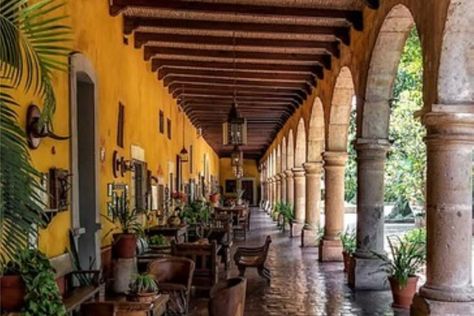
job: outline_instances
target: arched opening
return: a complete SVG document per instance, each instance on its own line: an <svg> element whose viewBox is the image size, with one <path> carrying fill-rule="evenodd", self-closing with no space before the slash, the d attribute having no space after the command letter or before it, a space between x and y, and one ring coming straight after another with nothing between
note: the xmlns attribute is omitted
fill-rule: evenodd
<svg viewBox="0 0 474 316"><path fill-rule="evenodd" d="M287 169L290 170L295 167L294 160L294 141L293 130L290 130L288 134L287 149Z"/></svg>
<svg viewBox="0 0 474 316"><path fill-rule="evenodd" d="M71 146L72 192L72 230L78 251L80 264L82 269L87 269L93 264L100 268L100 226L99 185L98 123L97 84L95 72L91 63L84 55L77 53L70 56L70 112Z"/></svg>
<svg viewBox="0 0 474 316"><path fill-rule="evenodd" d="M314 101L310 119L308 137L308 161L313 162L317 161L321 161L324 148L324 117L323 106L320 98L316 98Z"/></svg>
<svg viewBox="0 0 474 316"><path fill-rule="evenodd" d="M286 139L284 136L281 143L281 171L284 172L287 168L287 144Z"/></svg>
<svg viewBox="0 0 474 316"><path fill-rule="evenodd" d="M305 124L303 118L301 118L298 124L297 128L295 153L294 158L294 166L297 168L302 168L304 163L306 162L306 135Z"/></svg>
<svg viewBox="0 0 474 316"><path fill-rule="evenodd" d="M281 168L281 145L279 144L277 145L276 154L276 174L278 174L280 173L282 169Z"/></svg>

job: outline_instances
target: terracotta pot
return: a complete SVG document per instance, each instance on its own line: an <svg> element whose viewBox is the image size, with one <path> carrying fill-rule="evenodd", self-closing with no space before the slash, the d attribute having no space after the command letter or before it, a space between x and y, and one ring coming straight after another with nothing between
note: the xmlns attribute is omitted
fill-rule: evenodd
<svg viewBox="0 0 474 316"><path fill-rule="evenodd" d="M351 254L345 251L342 252L343 258L344 268L344 272L346 272L350 271L351 259Z"/></svg>
<svg viewBox="0 0 474 316"><path fill-rule="evenodd" d="M137 238L135 234L122 233L120 234L114 234L113 251L115 258L133 258L136 254L136 250Z"/></svg>
<svg viewBox="0 0 474 316"><path fill-rule="evenodd" d="M218 202L219 202L220 195L218 194L214 194L210 195L210 202L214 204Z"/></svg>
<svg viewBox="0 0 474 316"><path fill-rule="evenodd" d="M23 307L26 290L24 283L20 275L5 275L0 278L0 295L1 307L3 311L19 311Z"/></svg>
<svg viewBox="0 0 474 316"><path fill-rule="evenodd" d="M156 298L158 294L157 292L153 292L152 293L148 293L128 294L127 296L127 300L129 301L145 303L152 303Z"/></svg>
<svg viewBox="0 0 474 316"><path fill-rule="evenodd" d="M417 283L419 278L416 276L412 276L414 277L409 277L407 283L405 287L400 288L399 281L393 277L389 277L389 280L392 292L393 297L393 301L392 307L396 308L409 309L416 291Z"/></svg>

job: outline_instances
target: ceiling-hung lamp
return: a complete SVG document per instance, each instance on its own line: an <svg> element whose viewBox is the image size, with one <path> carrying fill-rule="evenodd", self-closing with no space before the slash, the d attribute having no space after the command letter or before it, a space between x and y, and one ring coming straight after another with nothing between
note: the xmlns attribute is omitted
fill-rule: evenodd
<svg viewBox="0 0 474 316"><path fill-rule="evenodd" d="M185 104L184 100L184 96L183 97L181 109L182 108L183 119L182 117L183 138L183 146L179 154L180 161L181 163L185 163L189 161L189 155L187 149L186 151L185 142L185 117L184 108ZM183 89L183 95L184 95L184 87Z"/></svg>
<svg viewBox="0 0 474 316"><path fill-rule="evenodd" d="M235 45L235 31L233 37L233 77L234 81L233 102L231 109L229 113L227 121L223 123L223 145L231 145L238 146L247 144L247 123L245 118L241 117L239 111L238 113L236 98L236 86Z"/></svg>
<svg viewBox="0 0 474 316"><path fill-rule="evenodd" d="M237 166L241 166L243 162L243 153L236 144L233 151L231 154L231 165L232 167Z"/></svg>

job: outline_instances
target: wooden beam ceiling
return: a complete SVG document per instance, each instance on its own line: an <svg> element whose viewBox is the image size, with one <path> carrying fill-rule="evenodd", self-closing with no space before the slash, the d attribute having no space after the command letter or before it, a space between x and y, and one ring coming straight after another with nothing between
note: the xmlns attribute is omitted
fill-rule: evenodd
<svg viewBox="0 0 474 316"><path fill-rule="evenodd" d="M123 13L123 31L126 36L133 34L134 48L143 49L144 59L151 62L151 68L183 109L194 124L203 129L203 135L219 155L228 155L233 148L221 146L221 125L226 119L234 99L242 115L247 118L249 145L244 147L245 157L260 158L278 131L312 92L318 80L324 78L324 70L331 70L332 58L340 58L341 45L349 45L351 28L359 32L363 29L362 2L353 0L340 0L334 3L326 0L314 0L307 3L288 0L239 0L235 1L193 0L110 0L110 12L112 16ZM364 0L369 8L377 8L380 1Z"/></svg>

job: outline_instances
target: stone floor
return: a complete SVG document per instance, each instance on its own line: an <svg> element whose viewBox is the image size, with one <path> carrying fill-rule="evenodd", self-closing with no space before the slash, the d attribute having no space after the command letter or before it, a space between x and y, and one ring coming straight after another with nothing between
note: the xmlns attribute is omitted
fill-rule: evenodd
<svg viewBox="0 0 474 316"><path fill-rule="evenodd" d="M392 300L390 291L375 292L371 291L360 291L356 293L350 290L346 284L346 277L343 271L342 263L318 263L317 248L301 248L299 238L290 239L287 234L279 232L274 222L262 211L255 208L252 212L251 231L246 241L239 244L252 245L262 244L266 235L270 235L273 240L267 263L272 273L272 282L269 286L251 269L247 271L248 284L245 316L283 315L302 315L306 316L323 315L409 315L407 311L395 311L390 306ZM233 276L238 275L237 271L234 266L229 274ZM405 229L401 228L395 230L400 232Z"/></svg>

